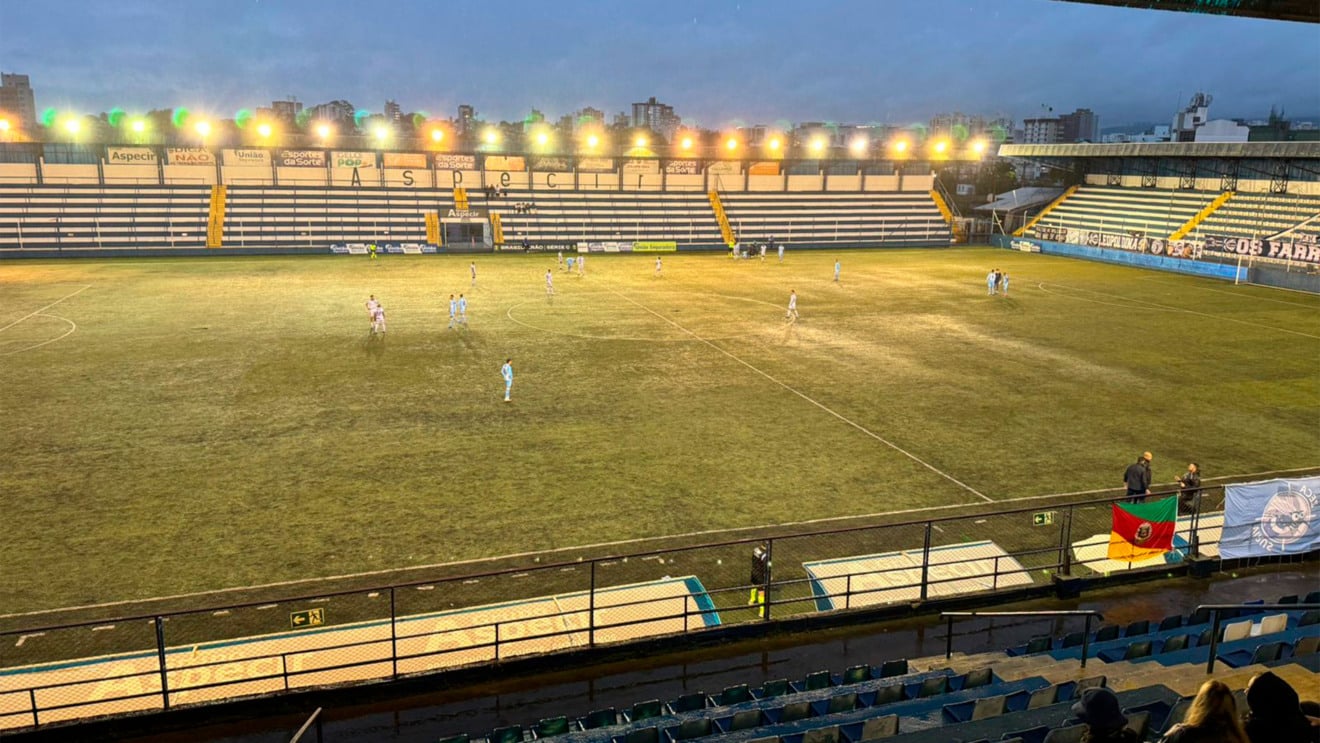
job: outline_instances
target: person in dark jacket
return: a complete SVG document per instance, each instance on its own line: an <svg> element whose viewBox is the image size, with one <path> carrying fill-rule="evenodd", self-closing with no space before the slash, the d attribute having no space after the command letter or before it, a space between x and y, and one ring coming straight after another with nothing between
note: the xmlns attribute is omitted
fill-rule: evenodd
<svg viewBox="0 0 1320 743"><path fill-rule="evenodd" d="M1150 494L1150 487L1152 480L1151 469L1152 453L1148 451L1142 454L1135 463L1129 466L1124 473L1126 492L1133 502L1141 502L1145 496Z"/></svg>
<svg viewBox="0 0 1320 743"><path fill-rule="evenodd" d="M1245 718L1245 731L1251 743L1271 743L1275 741L1288 741L1298 743L1315 743L1320 740L1320 727L1315 726L1301 710L1298 693L1285 681L1271 672L1265 672L1252 678L1246 689L1249 711Z"/></svg>
<svg viewBox="0 0 1320 743"><path fill-rule="evenodd" d="M1127 718L1121 712L1119 701L1114 693L1105 687L1086 689L1079 701L1072 706L1072 713L1088 727L1082 738L1083 743L1138 743L1138 738L1135 732L1127 728Z"/></svg>
<svg viewBox="0 0 1320 743"><path fill-rule="evenodd" d="M1193 513L1196 509L1200 494L1201 476L1199 465L1194 462L1188 465L1187 472L1178 478L1177 482L1180 488L1179 501L1179 508L1181 513Z"/></svg>

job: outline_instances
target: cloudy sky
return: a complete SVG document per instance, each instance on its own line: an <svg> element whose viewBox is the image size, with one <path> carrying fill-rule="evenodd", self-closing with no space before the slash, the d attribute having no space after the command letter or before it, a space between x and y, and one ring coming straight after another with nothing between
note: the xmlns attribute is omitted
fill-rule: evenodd
<svg viewBox="0 0 1320 743"><path fill-rule="evenodd" d="M1105 125L1170 118L1179 101L1202 89L1215 95L1214 116L1263 117L1274 103L1302 115L1320 114L1320 67L1315 56L1320 27L1314 25L1103 7L1045 0L495 0L4 0L0 15L0 70L31 74L39 106L93 113L117 106L130 110L182 106L223 116L293 94L308 104L340 98L377 112L390 97L412 110L450 117L460 102L472 103L488 119L519 119L534 107L553 117L589 104L613 113L653 94L686 118L703 126L809 120L908 123L950 110L1023 118L1043 109L1095 108Z"/></svg>

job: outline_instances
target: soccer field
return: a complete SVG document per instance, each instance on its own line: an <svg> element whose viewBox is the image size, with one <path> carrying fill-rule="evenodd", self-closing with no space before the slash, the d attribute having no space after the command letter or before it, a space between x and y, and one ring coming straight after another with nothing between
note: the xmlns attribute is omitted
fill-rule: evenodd
<svg viewBox="0 0 1320 743"><path fill-rule="evenodd" d="M543 277L554 256L475 256L480 280L470 288L467 256L299 257L11 262L0 265L0 509L0 614L415 566L631 539L991 502L1116 486L1139 451L1153 450L1156 482L1168 483L1193 459L1212 478L1320 465L1320 297L1057 258L985 249L790 252L784 261L735 261L716 255L666 255L662 277L649 256L590 256L585 278L555 270L555 297L547 298ZM389 320L384 338L369 338L365 302L370 293L382 300ZM447 296L469 295L469 329L447 330ZM984 275L996 265L1011 275L1010 297L987 297ZM514 359L513 403L504 404L500 366ZM799 293L800 321L784 319L789 290ZM831 281L835 257L842 260L842 282Z"/></svg>

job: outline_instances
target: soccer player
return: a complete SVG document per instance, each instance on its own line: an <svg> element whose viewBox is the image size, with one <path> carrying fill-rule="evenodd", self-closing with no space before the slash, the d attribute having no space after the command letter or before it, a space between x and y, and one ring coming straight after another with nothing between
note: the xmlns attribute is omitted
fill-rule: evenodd
<svg viewBox="0 0 1320 743"><path fill-rule="evenodd" d="M547 269L545 276L546 288L546 294L551 297L554 295L553 276L551 269Z"/></svg>
<svg viewBox="0 0 1320 743"><path fill-rule="evenodd" d="M386 331L385 309L378 303L375 308L372 315L372 333L383 335Z"/></svg>
<svg viewBox="0 0 1320 743"><path fill-rule="evenodd" d="M573 256L569 256L566 260L567 270L570 274L574 271L575 263L575 259Z"/></svg>
<svg viewBox="0 0 1320 743"><path fill-rule="evenodd" d="M988 291L988 295L992 296L996 294L996 288L998 276L997 270L993 269L987 274L986 281Z"/></svg>
<svg viewBox="0 0 1320 743"><path fill-rule="evenodd" d="M467 306L467 301L464 295L460 293L458 301L458 309L459 323L465 328L467 328L467 320L466 316Z"/></svg>
<svg viewBox="0 0 1320 743"><path fill-rule="evenodd" d="M475 261L470 263L471 282L470 287L475 289L477 281L477 270L475 265Z"/></svg>
<svg viewBox="0 0 1320 743"><path fill-rule="evenodd" d="M778 256L778 261L782 264L784 257L784 253L785 249L782 243L777 246ZM769 240L770 244L774 245L774 240L772 236Z"/></svg>
<svg viewBox="0 0 1320 743"><path fill-rule="evenodd" d="M578 257L577 262L578 275L580 277L584 276L585 264L585 254L583 254Z"/></svg>
<svg viewBox="0 0 1320 743"><path fill-rule="evenodd" d="M369 295L369 298L366 303L366 308L368 312L369 320L369 325L374 331L375 317L377 308L380 306L374 295Z"/></svg>
<svg viewBox="0 0 1320 743"><path fill-rule="evenodd" d="M797 320L799 317L797 309L797 296L795 291L791 290L786 317L786 319Z"/></svg>
<svg viewBox="0 0 1320 743"><path fill-rule="evenodd" d="M662 262L661 257L657 256L656 260L655 269L655 276L660 277L662 274Z"/></svg>
<svg viewBox="0 0 1320 743"><path fill-rule="evenodd" d="M761 243L759 247L760 260L763 264L766 256L766 243Z"/></svg>
<svg viewBox="0 0 1320 743"><path fill-rule="evenodd" d="M1009 277L1006 272L1001 274L1000 279L1000 286L1001 292L1004 297L1008 297L1009 285Z"/></svg>
<svg viewBox="0 0 1320 743"><path fill-rule="evenodd" d="M840 279L841 267L841 263L837 258L834 265L833 282L838 283Z"/></svg>
<svg viewBox="0 0 1320 743"><path fill-rule="evenodd" d="M511 402L511 389L513 382L513 368L511 362L511 358L508 358L501 369L501 375L505 383L505 391L504 402Z"/></svg>
<svg viewBox="0 0 1320 743"><path fill-rule="evenodd" d="M557 263L562 269L564 262L563 250L559 250L557 254Z"/></svg>
<svg viewBox="0 0 1320 743"><path fill-rule="evenodd" d="M447 328L451 330L455 329L457 310L458 305L453 294L451 294L449 300L449 322Z"/></svg>
<svg viewBox="0 0 1320 743"><path fill-rule="evenodd" d="M377 259L377 246L374 242L368 245L369 258L373 261Z"/></svg>

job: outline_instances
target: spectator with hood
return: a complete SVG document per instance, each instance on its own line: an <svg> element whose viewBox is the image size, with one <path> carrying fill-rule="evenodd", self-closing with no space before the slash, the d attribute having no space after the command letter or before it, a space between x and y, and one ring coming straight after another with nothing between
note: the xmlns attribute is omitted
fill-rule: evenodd
<svg viewBox="0 0 1320 743"><path fill-rule="evenodd" d="M1247 685L1246 693L1249 710L1245 717L1245 730L1251 743L1269 743L1285 741L1299 743L1315 743L1320 740L1320 729L1302 711L1298 693L1284 680L1271 672L1255 675Z"/></svg>

